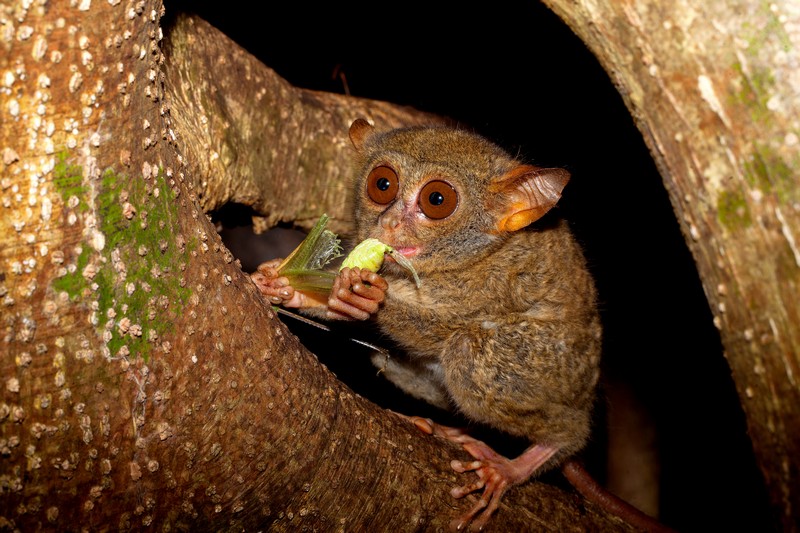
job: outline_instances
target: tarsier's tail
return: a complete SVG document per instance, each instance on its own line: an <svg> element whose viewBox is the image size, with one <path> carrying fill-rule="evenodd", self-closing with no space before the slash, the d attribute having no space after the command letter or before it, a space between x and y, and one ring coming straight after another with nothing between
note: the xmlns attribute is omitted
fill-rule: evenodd
<svg viewBox="0 0 800 533"><path fill-rule="evenodd" d="M651 533L675 533L675 531L661 523L657 520L641 511L629 503L613 494L599 484L583 467L576 459L569 459L562 467L563 474L576 490L588 500L598 505L609 512L614 514L635 527Z"/></svg>

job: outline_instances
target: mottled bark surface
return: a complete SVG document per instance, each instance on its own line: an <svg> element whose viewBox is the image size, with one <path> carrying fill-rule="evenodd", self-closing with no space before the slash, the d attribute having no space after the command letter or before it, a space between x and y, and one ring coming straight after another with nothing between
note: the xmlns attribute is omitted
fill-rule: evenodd
<svg viewBox="0 0 800 533"><path fill-rule="evenodd" d="M309 230L322 211L331 217L330 228L337 232L347 229L351 218L347 201L351 175L348 130L354 119L364 117L383 125L395 127L412 123L442 123L443 118L387 103L295 88L200 18L180 17L170 30L165 51L168 96L172 107L175 126L182 131L189 173L198 181L198 195L204 210L214 210L228 202L246 203L262 215L256 223L256 230L274 226L278 222L291 222Z"/></svg>
<svg viewBox="0 0 800 533"><path fill-rule="evenodd" d="M159 2L81 1L66 3L19 2L0 6L0 149L2 153L0 240L1 399L0 410L0 527L23 530L119 529L240 530L430 530L442 528L469 503L455 503L447 492L457 481L448 464L456 449L421 435L344 387L277 321L222 243L202 210L230 200L258 203L270 220L310 217L336 204L344 173L343 134L337 130L355 113L412 121L420 116L374 103L342 104L339 98L293 91L218 35L218 48L199 48L166 71L176 82L165 79ZM585 530L623 527L573 495L537 482L513 491L493 524L499 530ZM193 67L222 69L219 54L251 65L214 89L224 107L197 107L193 99L207 85L184 84ZM235 119L236 106L266 87L275 92L261 112L280 122L266 138ZM286 175L317 179L322 171L336 192L314 207L281 194ZM320 136L298 129L293 114L280 118L287 105L307 121L320 120ZM256 145L276 156L271 165L260 168L250 152ZM179 91L174 110L164 85ZM258 173L275 170L266 184L257 183ZM247 178L241 191L233 185L237 173ZM297 159L298 142L309 155Z"/></svg>
<svg viewBox="0 0 800 533"><path fill-rule="evenodd" d="M798 191L800 80L798 76L800 12L795 2L714 1L636 2L546 0L547 4L560 15L595 53L622 94L656 160L697 265L746 415L753 444L778 517L786 531L800 526L800 438L800 219L800 201Z"/></svg>

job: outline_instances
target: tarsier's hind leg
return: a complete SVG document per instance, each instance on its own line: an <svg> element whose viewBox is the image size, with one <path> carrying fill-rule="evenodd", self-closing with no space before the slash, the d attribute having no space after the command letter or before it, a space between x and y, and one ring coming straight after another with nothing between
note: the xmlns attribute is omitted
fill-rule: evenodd
<svg viewBox="0 0 800 533"><path fill-rule="evenodd" d="M460 429L439 425L428 419L417 417L404 417L411 421L420 430L458 443L477 460L469 462L455 460L451 461L451 467L458 473L474 472L479 476L477 481L451 489L451 495L455 498L461 498L475 492L482 491L479 499L469 511L452 522L451 527L457 530L463 530L468 526L472 529L481 530L488 522L491 516L497 509L506 490L512 486L526 481L540 468L558 452L558 448L540 445L532 445L515 459L509 459L495 452L491 447Z"/></svg>

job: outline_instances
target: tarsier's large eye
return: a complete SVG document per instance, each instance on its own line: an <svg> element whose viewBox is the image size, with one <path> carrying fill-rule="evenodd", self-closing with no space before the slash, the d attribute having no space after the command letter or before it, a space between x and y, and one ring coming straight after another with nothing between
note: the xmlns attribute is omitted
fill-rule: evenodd
<svg viewBox="0 0 800 533"><path fill-rule="evenodd" d="M428 218L435 219L444 219L454 212L458 204L458 193L450 184L444 181L435 180L426 184L420 192L418 202L421 210Z"/></svg>
<svg viewBox="0 0 800 533"><path fill-rule="evenodd" d="M378 166L371 171L368 176L366 186L367 194L371 200L379 204L384 205L393 201L397 194L399 187L399 182L397 174L393 169L387 166Z"/></svg>

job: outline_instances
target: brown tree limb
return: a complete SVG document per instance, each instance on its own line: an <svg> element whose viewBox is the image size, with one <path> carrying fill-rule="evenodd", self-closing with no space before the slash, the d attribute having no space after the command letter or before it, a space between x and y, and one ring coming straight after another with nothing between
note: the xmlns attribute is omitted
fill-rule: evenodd
<svg viewBox="0 0 800 533"><path fill-rule="evenodd" d="M800 326L800 201L796 171L800 157L798 138L799 83L796 66L800 44L800 16L793 2L713 1L681 1L668 3L546 0L546 4L565 20L598 57L625 100L654 157L697 265L747 418L751 439L775 509L786 531L800 526L800 463L796 460L800 453Z"/></svg>
<svg viewBox="0 0 800 533"><path fill-rule="evenodd" d="M331 228L336 231L346 230L351 218L348 204L351 169L348 128L355 118L364 117L390 128L417 123L445 123L444 118L383 102L295 88L203 20L195 17L180 16L170 30L165 51L167 88L173 112L175 127L182 132L189 173L199 181L196 190L204 210L211 211L230 201L252 206L264 218L257 223L257 230L274 226L277 222L291 222L309 230L322 211L331 215Z"/></svg>

